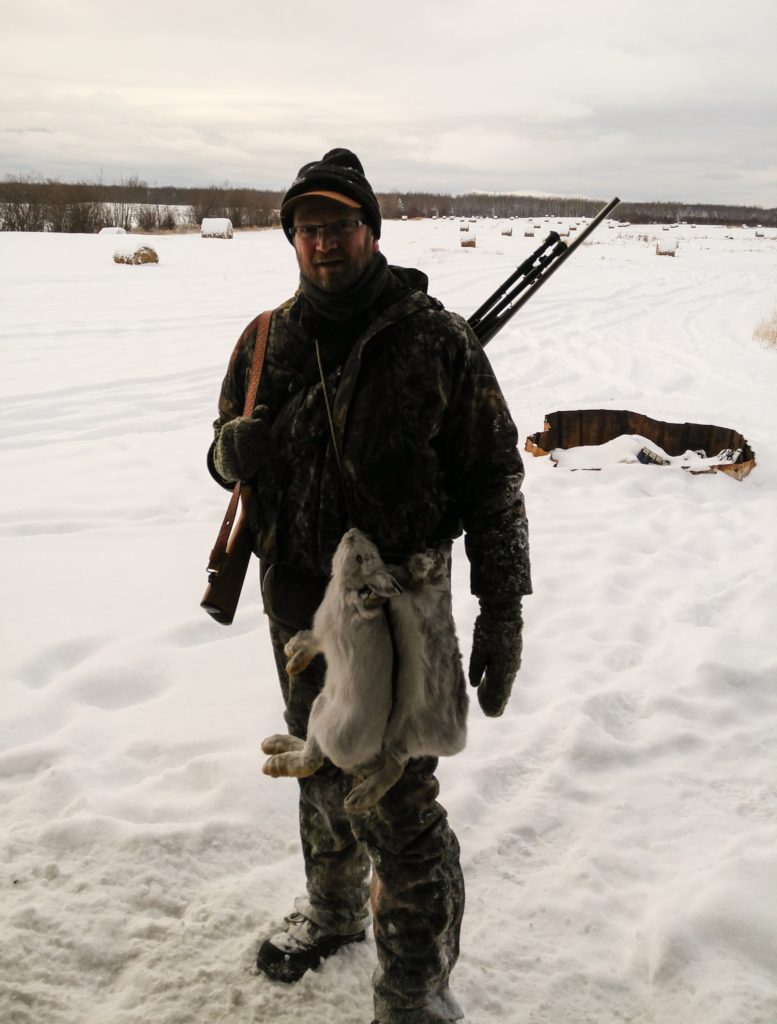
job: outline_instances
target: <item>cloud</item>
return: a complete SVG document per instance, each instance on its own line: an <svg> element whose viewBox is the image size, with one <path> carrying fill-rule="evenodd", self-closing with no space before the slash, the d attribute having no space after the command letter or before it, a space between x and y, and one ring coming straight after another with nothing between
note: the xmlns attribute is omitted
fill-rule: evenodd
<svg viewBox="0 0 777 1024"><path fill-rule="evenodd" d="M777 31L777 9L771 0L739 0L736 7L697 0L652 0L650 6L604 0L559 0L543 6L483 0L476 7L462 0L396 1L387 9L341 0L325 9L307 0L248 5L222 0L217 11L201 0L155 4L138 0L130 11L90 0L72 0L67 6L34 0L4 18L0 103L0 174L35 170L47 176L93 176L102 168L106 179L131 171L152 182L188 184L230 183L282 188L301 164L336 144L356 149L378 189L428 188L443 191L518 188L606 196L616 190L631 198L774 203L777 164L773 141L777 69L771 50Z"/></svg>

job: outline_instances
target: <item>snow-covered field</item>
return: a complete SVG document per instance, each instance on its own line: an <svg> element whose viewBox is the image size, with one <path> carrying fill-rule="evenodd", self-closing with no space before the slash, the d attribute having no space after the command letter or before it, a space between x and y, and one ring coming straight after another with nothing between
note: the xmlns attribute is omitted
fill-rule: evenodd
<svg viewBox="0 0 777 1024"><path fill-rule="evenodd" d="M542 429L544 413L573 408L626 408L663 420L715 423L741 431L756 452L758 467L743 481L668 467L614 464L598 472L572 471L527 455L526 483L536 594L526 601L525 660L507 714L494 722L473 705L468 749L441 764L442 797L461 842L468 893L461 957L452 985L472 1024L773 1024L777 1017L777 684L775 546L777 506L777 352L753 341L753 330L777 305L777 232L679 227L676 258L655 256L661 228L602 226L488 347L523 437ZM0 1021L4 1024L370 1024L374 944L351 947L289 990L252 973L259 938L278 923L303 885L294 782L261 776L259 740L282 727L281 702L253 573L233 627L216 626L199 608L205 564L227 500L203 465L220 383L235 337L251 317L293 291L297 275L292 250L278 230L213 241L190 235L155 238L158 266L115 265L112 237L0 234L1 469L3 711L0 726ZM490 221L475 226L477 249L462 249L457 221L386 223L381 247L390 260L426 270L432 294L468 315L540 240ZM465 655L476 608L468 593L466 560L456 553L455 604Z"/></svg>

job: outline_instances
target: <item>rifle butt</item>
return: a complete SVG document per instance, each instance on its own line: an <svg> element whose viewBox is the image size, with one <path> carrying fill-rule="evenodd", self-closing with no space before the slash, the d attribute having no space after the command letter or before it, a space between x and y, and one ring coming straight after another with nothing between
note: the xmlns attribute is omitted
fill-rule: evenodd
<svg viewBox="0 0 777 1024"><path fill-rule="evenodd" d="M250 560L253 552L250 529L245 515L241 514L236 523L229 538L226 553L218 570L209 570L209 580L200 605L217 623L229 625L233 622Z"/></svg>

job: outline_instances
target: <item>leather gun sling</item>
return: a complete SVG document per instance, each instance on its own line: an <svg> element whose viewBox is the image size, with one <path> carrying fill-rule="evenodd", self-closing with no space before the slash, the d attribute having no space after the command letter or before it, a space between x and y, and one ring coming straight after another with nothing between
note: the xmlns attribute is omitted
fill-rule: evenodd
<svg viewBox="0 0 777 1024"><path fill-rule="evenodd" d="M265 311L258 316L248 329L257 323L257 333L248 386L244 405L243 416L250 416L254 408L265 355L272 311ZM234 487L228 507L211 554L207 570L209 574L218 574L227 552L227 545L238 509L241 492L247 498L247 489L238 481Z"/></svg>

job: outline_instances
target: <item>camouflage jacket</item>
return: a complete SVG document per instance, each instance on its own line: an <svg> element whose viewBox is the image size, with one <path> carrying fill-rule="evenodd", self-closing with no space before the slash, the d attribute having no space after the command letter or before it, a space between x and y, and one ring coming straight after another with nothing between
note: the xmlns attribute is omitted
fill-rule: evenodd
<svg viewBox="0 0 777 1024"><path fill-rule="evenodd" d="M349 501L345 501L315 354L314 334L300 293L274 311L257 402L269 408L276 459L253 482L250 516L257 553L268 562L285 564L318 577L328 578L332 554L349 523L348 504L355 524L372 538L387 561L398 561L411 553L453 539L464 531L473 593L510 609L521 595L531 592L527 525L522 494L523 466L517 446L517 432L489 363L476 337L463 319L394 275L365 330L345 346L318 338ZM242 412L256 336L254 324L238 339L222 387L214 430ZM210 456L209 466L214 479L231 488L217 473Z"/></svg>

